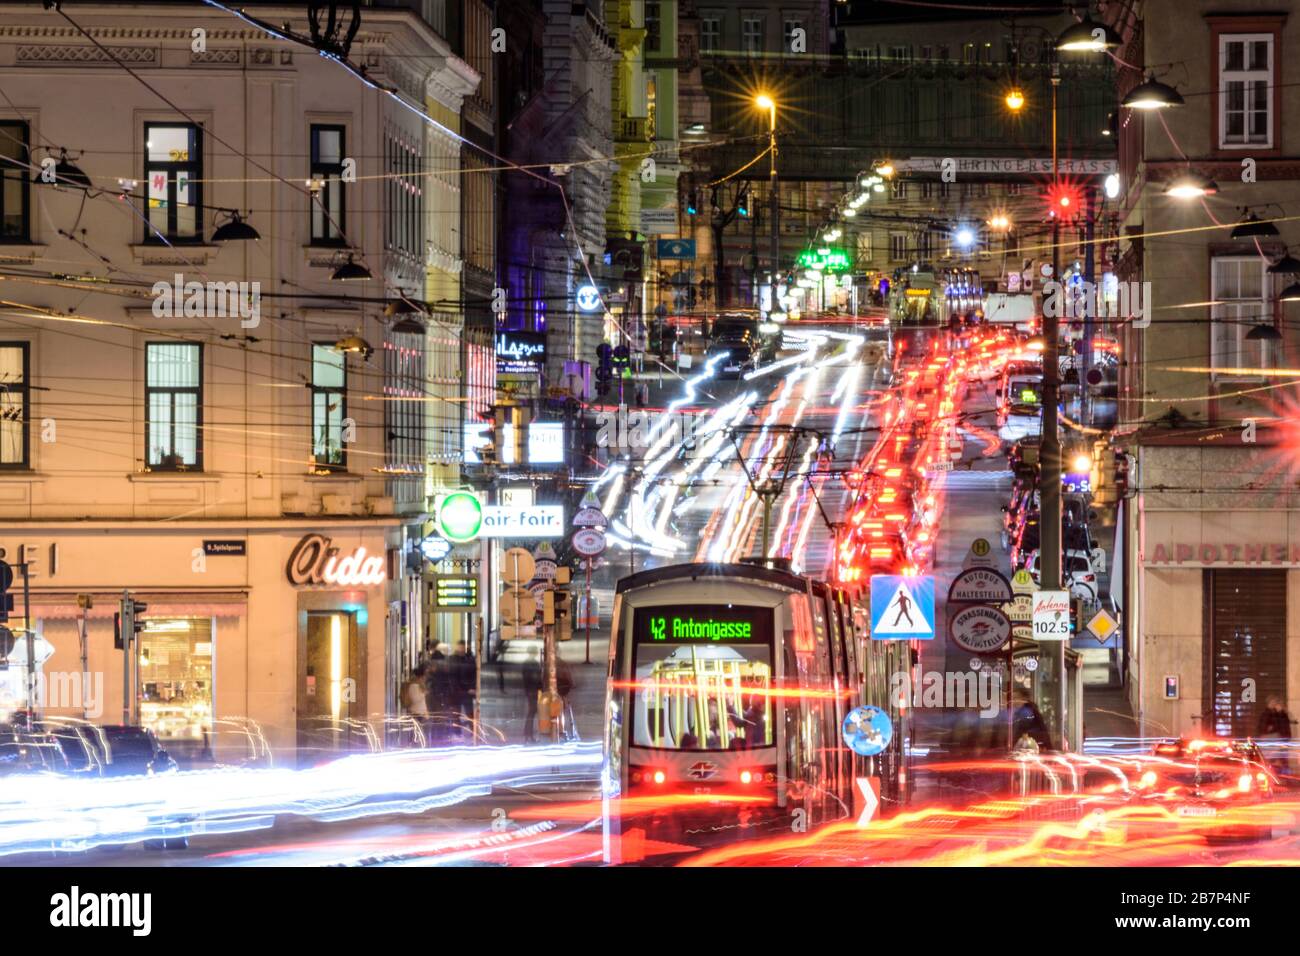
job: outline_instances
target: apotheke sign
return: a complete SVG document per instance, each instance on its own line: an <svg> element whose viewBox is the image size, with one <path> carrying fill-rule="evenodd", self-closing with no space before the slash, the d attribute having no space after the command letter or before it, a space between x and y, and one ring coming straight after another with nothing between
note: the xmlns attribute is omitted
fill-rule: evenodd
<svg viewBox="0 0 1300 956"><path fill-rule="evenodd" d="M1174 543L1171 547L1159 542L1144 563L1148 565L1195 565L1204 567L1254 565L1291 566L1300 565L1300 545L1257 543L1202 543L1195 546L1184 543Z"/></svg>

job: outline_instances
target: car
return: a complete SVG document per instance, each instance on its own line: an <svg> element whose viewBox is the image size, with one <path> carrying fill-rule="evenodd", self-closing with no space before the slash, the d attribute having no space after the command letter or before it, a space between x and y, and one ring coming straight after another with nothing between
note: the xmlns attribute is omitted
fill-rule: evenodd
<svg viewBox="0 0 1300 956"><path fill-rule="evenodd" d="M757 342L747 333L737 333L716 337L707 352L706 360L718 355L724 356L714 368L719 377L733 376L738 378L757 364L759 352Z"/></svg>
<svg viewBox="0 0 1300 956"><path fill-rule="evenodd" d="M1227 739L1181 738L1161 742L1155 746L1152 758L1141 765L1141 772L1136 781L1135 795L1142 803L1163 805L1179 818L1217 822L1205 834L1207 842L1239 838L1271 838L1273 822L1265 816L1252 813L1249 808L1272 800L1281 783L1255 742Z"/></svg>
<svg viewBox="0 0 1300 956"><path fill-rule="evenodd" d="M50 774L59 772L64 761L58 743L46 735L30 730L26 727L9 723L0 725L0 777L43 773Z"/></svg>
<svg viewBox="0 0 1300 956"><path fill-rule="evenodd" d="M102 764L102 775L112 777L138 775L152 775L174 772L178 769L177 763L162 746L152 731L146 728L126 725L103 725L92 728L92 738Z"/></svg>
<svg viewBox="0 0 1300 956"><path fill-rule="evenodd" d="M1025 513L1015 527L1012 534L1010 549L1010 564L1013 572L1026 566L1032 553L1040 548L1040 517L1037 511Z"/></svg>
<svg viewBox="0 0 1300 956"><path fill-rule="evenodd" d="M1082 600L1088 604L1093 604L1099 599L1100 583L1087 551L1067 550L1064 555L1064 560L1061 572L1063 586L1070 591L1072 597ZM1029 557L1025 566L1037 585L1040 581L1040 551L1034 551Z"/></svg>

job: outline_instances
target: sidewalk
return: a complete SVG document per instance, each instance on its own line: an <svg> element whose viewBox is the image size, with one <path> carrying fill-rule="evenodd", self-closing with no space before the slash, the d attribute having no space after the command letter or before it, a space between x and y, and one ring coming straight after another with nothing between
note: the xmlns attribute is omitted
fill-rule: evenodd
<svg viewBox="0 0 1300 956"><path fill-rule="evenodd" d="M480 719L486 726L502 733L506 743L521 743L525 741L524 722L528 707L523 685L523 661L528 653L536 654L543 642L534 640L510 641L510 647L499 664L486 663L482 673L482 699L480 705ZM569 699L580 740L600 741L604 726L605 681L608 657L608 624L600 631L593 629L591 644L591 665L584 664L586 648L585 631L576 632L572 640L558 644L561 657L569 666L575 684Z"/></svg>

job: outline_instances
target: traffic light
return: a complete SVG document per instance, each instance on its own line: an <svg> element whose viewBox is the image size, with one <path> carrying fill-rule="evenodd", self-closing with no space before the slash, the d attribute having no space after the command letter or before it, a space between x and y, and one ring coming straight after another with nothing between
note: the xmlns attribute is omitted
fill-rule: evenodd
<svg viewBox="0 0 1300 956"><path fill-rule="evenodd" d="M737 212L742 217L746 217L750 216L747 190L739 195L737 202Z"/></svg>
<svg viewBox="0 0 1300 956"><path fill-rule="evenodd" d="M596 348L598 360L596 371L596 383L598 393L602 396L608 394L613 379L612 366L613 348L607 343L603 343Z"/></svg>
<svg viewBox="0 0 1300 956"><path fill-rule="evenodd" d="M148 605L143 602L136 601L125 593L120 602L120 610L115 616L115 648L125 650L126 641L136 641L135 635L139 634L145 627L145 623L140 617L147 611Z"/></svg>
<svg viewBox="0 0 1300 956"><path fill-rule="evenodd" d="M627 345L623 344L616 347L613 351L612 360L614 367L621 369L627 368L630 364L630 350Z"/></svg>
<svg viewBox="0 0 1300 956"><path fill-rule="evenodd" d="M567 587L561 587L554 591L554 613L557 626L557 639L561 641L571 640L572 635L571 623L572 619L571 595ZM566 567L560 571L569 571ZM560 583L557 575L557 584ZM567 580L563 583L568 584Z"/></svg>
<svg viewBox="0 0 1300 956"><path fill-rule="evenodd" d="M485 423L483 435L484 442L478 449L476 453L481 463L486 466L498 464L498 440L495 415Z"/></svg>
<svg viewBox="0 0 1300 956"><path fill-rule="evenodd" d="M699 206L698 193L693 190L689 194L687 202L687 214L690 216L696 216L698 213L698 204Z"/></svg>
<svg viewBox="0 0 1300 956"><path fill-rule="evenodd" d="M1117 499L1126 497L1130 479L1130 465L1129 456L1121 449L1115 449L1114 474L1114 483Z"/></svg>

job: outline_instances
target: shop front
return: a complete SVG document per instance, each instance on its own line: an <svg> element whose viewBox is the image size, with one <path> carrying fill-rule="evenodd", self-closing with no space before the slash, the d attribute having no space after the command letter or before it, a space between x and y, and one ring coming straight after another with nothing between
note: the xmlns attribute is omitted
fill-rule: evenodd
<svg viewBox="0 0 1300 956"><path fill-rule="evenodd" d="M200 526L142 530L137 526L31 527L17 541L0 533L0 558L29 563L30 610L23 605L20 573L10 625L21 638L27 621L35 638L37 673L29 693L27 662L20 647L0 676L0 711L26 709L30 695L44 715L107 724L133 723L148 727L179 761L236 763L303 760L320 751L379 747L395 696L388 651L398 640L402 623L400 533L396 519L352 521L331 526L292 524ZM134 654L123 651L120 611L126 593L139 609Z"/></svg>
<svg viewBox="0 0 1300 956"><path fill-rule="evenodd" d="M1210 511L1189 500L1183 508L1169 496L1144 495L1139 497L1137 557L1133 570L1137 630L1129 663L1130 694L1143 733L1243 737L1258 735L1260 717L1270 698L1278 698L1293 714L1300 705L1300 510L1228 508Z"/></svg>

